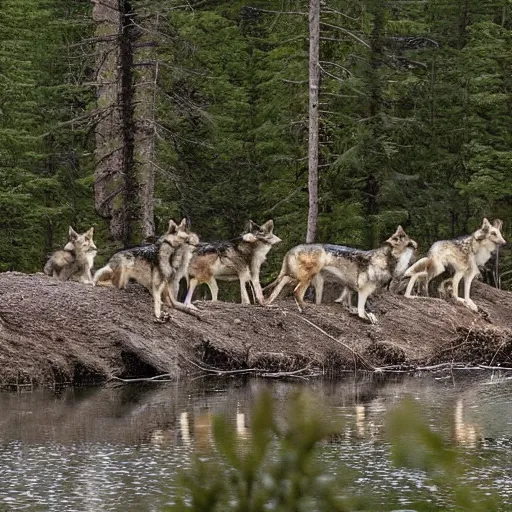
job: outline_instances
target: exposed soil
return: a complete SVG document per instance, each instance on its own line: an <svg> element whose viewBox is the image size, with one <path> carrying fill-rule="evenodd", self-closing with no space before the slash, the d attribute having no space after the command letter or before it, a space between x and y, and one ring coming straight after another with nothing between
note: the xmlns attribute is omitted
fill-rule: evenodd
<svg viewBox="0 0 512 512"><path fill-rule="evenodd" d="M223 302L199 302L202 320L174 310L166 323L155 323L152 314L152 299L146 291L134 284L124 291L56 280L40 274L2 273L0 277L0 385L24 384L39 385L80 384L105 381L113 377L127 378L150 377L165 373L176 379L205 369L236 370L254 369L261 372L337 373L354 367L354 360L359 369L397 365L412 367L449 362L490 365L512 365L512 293L497 290L475 281L472 296L482 312L476 314L456 302L432 298L412 300L387 292L373 298L370 307L380 320L377 325L367 324L338 304L309 305L302 316L291 299L284 299L273 307L246 306Z"/></svg>

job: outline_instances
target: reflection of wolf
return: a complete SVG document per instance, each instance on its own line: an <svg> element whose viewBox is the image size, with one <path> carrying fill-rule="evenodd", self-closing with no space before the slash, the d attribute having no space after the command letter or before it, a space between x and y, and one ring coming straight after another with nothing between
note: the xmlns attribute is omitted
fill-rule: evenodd
<svg viewBox="0 0 512 512"><path fill-rule="evenodd" d="M232 242L219 242L199 244L189 267L190 284L185 301L186 306L191 304L192 297L197 284L206 283L209 287L212 297L212 301L217 301L218 287L216 280L240 281L241 297L242 304L249 304L250 300L246 288L248 281L252 284L257 301L263 305L263 296L259 276L261 267L271 247L282 240L273 234L274 222L270 220L260 226L250 221L248 230L242 234L240 238Z"/></svg>
<svg viewBox="0 0 512 512"><path fill-rule="evenodd" d="M87 232L80 234L76 233L70 225L68 234L69 240L64 249L54 252L47 262L44 268L44 272L48 275L64 280L73 280L86 283L93 283L92 272L94 259L97 253L97 248L94 243L93 238L93 234L94 228L91 227Z"/></svg>
<svg viewBox="0 0 512 512"><path fill-rule="evenodd" d="M415 283L419 279L426 281L426 289L428 289L428 282L449 268L454 271L452 282L452 294L455 299L461 302L474 311L478 310L477 306L470 298L470 290L472 281L479 272L479 267L485 264L490 258L492 253L498 247L506 243L501 233L502 221L498 219L491 225L488 220L484 219L481 227L472 234L451 240L444 240L436 242L432 245L426 257L419 260L405 272L404 277L411 277L404 296L412 297L411 293ZM458 296L459 283L464 277L464 299Z"/></svg>
<svg viewBox="0 0 512 512"><path fill-rule="evenodd" d="M107 265L97 271L94 277L95 284L113 286L123 289L127 286L129 280L133 279L148 289L152 294L154 302L154 312L156 317L160 319L161 313L162 294L166 286L171 283L174 272L172 264L172 259L178 248L188 241L190 235L186 223L186 219L183 219L179 226L171 219L167 231L156 243L119 251L111 257ZM190 313L190 309L177 302L170 295L169 300L175 308Z"/></svg>
<svg viewBox="0 0 512 512"><path fill-rule="evenodd" d="M417 249L417 243L408 236L400 225L394 234L379 248L374 250L364 251L342 246L323 244L305 244L294 247L285 256L280 274L275 282L267 287L275 288L268 300L268 304L273 302L286 284L292 281L297 282L294 293L299 309L302 310L304 293L314 279L317 287L322 288L324 275L330 275L343 285L358 292L358 315L362 318L374 322L375 318L365 312L365 304L368 296L381 286L388 283L392 278L396 270L401 265L401 258L411 259L411 250Z"/></svg>

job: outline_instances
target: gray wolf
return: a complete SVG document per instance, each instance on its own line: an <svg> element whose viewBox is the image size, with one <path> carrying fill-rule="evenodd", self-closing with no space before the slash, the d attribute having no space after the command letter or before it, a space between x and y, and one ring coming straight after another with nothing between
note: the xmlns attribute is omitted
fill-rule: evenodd
<svg viewBox="0 0 512 512"><path fill-rule="evenodd" d="M387 284L389 290L397 292L399 288L401 278L409 266L415 251L415 249L412 245L404 250L396 263L391 280ZM315 290L315 300L316 304L321 304L322 300L324 283L325 281L332 282L340 282L335 273L331 272L326 268L313 278L312 284ZM344 286L340 296L334 301L338 303L344 303L350 307L352 303L352 289L348 286ZM329 244L329 246L340 252L349 252L354 250L351 247Z"/></svg>
<svg viewBox="0 0 512 512"><path fill-rule="evenodd" d="M68 242L63 249L54 252L45 265L44 269L44 273L62 280L73 280L85 283L93 283L92 270L95 257L97 253L97 248L94 243L93 238L94 227L84 233L79 234L69 225L68 236Z"/></svg>
<svg viewBox="0 0 512 512"><path fill-rule="evenodd" d="M325 276L330 276L351 290L358 291L358 301L357 312L360 318L367 319L375 323L374 316L365 312L366 300L375 290L391 281L398 267L403 267L402 257L409 261L413 250L417 249L417 243L408 236L400 225L396 232L377 249L365 251L343 246L327 244L302 244L291 249L285 256L279 276L268 288L275 288L266 304L271 304L277 297L285 285L291 282L297 282L294 292L295 298L300 311L302 311L304 295L309 285L314 281L317 289L322 287ZM321 299L321 290L318 295Z"/></svg>
<svg viewBox="0 0 512 512"><path fill-rule="evenodd" d="M454 272L452 280L452 295L456 300L461 302L475 312L479 309L470 297L471 282L479 273L479 267L487 262L496 248L507 243L500 232L504 221L497 219L491 224L485 217L482 226L473 233L456 239L438 241L433 244L429 250L427 256L419 260L405 272L404 277L410 277L405 296L410 298L415 282L419 279L426 281L427 290L429 281L446 270L450 270ZM459 283L464 278L464 298L458 296Z"/></svg>
<svg viewBox="0 0 512 512"><path fill-rule="evenodd" d="M171 218L165 234L158 239L156 243L141 246L123 250L114 254L106 265L94 274L94 284L114 286L123 290L131 278L149 290L153 297L155 318L160 319L161 315L162 295L166 287L170 286L175 270L172 260L179 248L188 241L191 236L184 218L178 226ZM168 294L168 300L174 308L190 313L190 309L173 300L172 294Z"/></svg>
<svg viewBox="0 0 512 512"><path fill-rule="evenodd" d="M240 281L241 304L251 304L246 287L246 283L251 283L256 299L261 304L265 303L259 277L261 265L266 260L266 256L272 247L282 241L273 232L274 224L272 219L259 226L250 220L247 230L237 239L233 241L218 242L199 244L193 257L188 270L190 281L189 287L185 301L185 305L190 305L197 284L206 283L209 287L212 297L212 301L216 301L218 296L218 289L217 280Z"/></svg>

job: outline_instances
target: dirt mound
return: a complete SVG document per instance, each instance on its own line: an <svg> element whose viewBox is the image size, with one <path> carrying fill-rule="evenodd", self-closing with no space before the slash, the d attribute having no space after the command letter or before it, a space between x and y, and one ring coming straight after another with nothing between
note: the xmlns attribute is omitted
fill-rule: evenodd
<svg viewBox="0 0 512 512"><path fill-rule="evenodd" d="M369 369L391 365L419 365L453 361L486 365L511 364L512 338L512 293L500 291L478 283L473 284L473 298L483 311L476 315L456 302L434 299L407 300L403 296L387 293L372 298L370 306L380 320L376 326L365 323L338 304L309 305L303 315L299 314L293 301L284 299L274 307L244 306L232 303L198 303L202 320L174 311L166 324L153 321L151 296L136 284L123 291L68 282L60 282L40 274L2 273L0 277L0 384L58 385L67 383L80 384L102 381L112 378L152 377L165 373L174 378L201 371L252 371L256 373L294 372L298 375L317 373L335 374L350 368Z"/></svg>

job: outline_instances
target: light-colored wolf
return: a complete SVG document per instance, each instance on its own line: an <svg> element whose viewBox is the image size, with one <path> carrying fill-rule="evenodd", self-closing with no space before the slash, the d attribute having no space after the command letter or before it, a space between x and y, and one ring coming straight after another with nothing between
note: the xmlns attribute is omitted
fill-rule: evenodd
<svg viewBox="0 0 512 512"><path fill-rule="evenodd" d="M230 241L199 244L193 257L188 270L190 279L189 287L185 301L185 305L190 305L197 284L206 283L209 287L212 297L212 301L216 301L218 296L218 289L217 280L235 281L239 279L240 284L242 304L249 304L250 300L246 287L246 283L251 283L257 301L263 305L264 299L259 277L261 265L266 260L266 256L272 247L282 240L273 233L274 225L272 219L259 226L250 220L248 228L237 240Z"/></svg>
<svg viewBox="0 0 512 512"><path fill-rule="evenodd" d="M387 284L389 290L396 292L400 287L401 279L409 266L416 249L412 245L404 250L397 262L391 278ZM315 276L312 282L315 292L315 300L316 304L321 304L323 294L324 282L339 283L344 284L343 281L340 281L336 274L331 272L327 268ZM349 308L352 304L353 290L348 286L344 286L340 296L334 301L338 303L345 303ZM339 252L349 252L354 250L347 246L329 245Z"/></svg>
<svg viewBox="0 0 512 512"><path fill-rule="evenodd" d="M365 306L368 296L380 287L388 283L393 277L397 268L402 265L401 259L406 258L408 262L412 253L417 247L417 243L408 236L400 225L394 234L379 248L367 251L355 249L349 247L326 244L302 244L291 249L285 256L279 276L268 288L275 288L266 304L271 304L277 297L285 285L291 282L297 282L294 292L295 298L300 311L302 311L304 294L314 279L317 286L321 286L325 275L331 275L339 282L350 289L358 292L358 303L357 310L359 317L375 322L375 317L365 312Z"/></svg>
<svg viewBox="0 0 512 512"><path fill-rule="evenodd" d="M405 296L410 298L415 283L418 279L426 281L425 286L427 290L429 281L446 270L452 270L454 274L452 280L452 294L455 299L463 303L473 311L478 311L476 304L471 300L470 295L471 284L473 280L479 273L479 267L487 262L496 248L507 243L500 232L504 221L497 219L491 224L485 217L482 226L473 233L456 239L437 241L431 247L426 257L419 260L405 272L404 277L410 277ZM459 297L458 292L460 280L464 277L464 298Z"/></svg>
<svg viewBox="0 0 512 512"><path fill-rule="evenodd" d="M93 283L92 270L95 257L97 253L97 248L94 243L93 238L94 227L92 227L84 233L79 234L69 225L68 236L69 240L65 247L61 250L54 252L45 265L43 272L50 276L56 277L61 280L72 280L87 283Z"/></svg>
<svg viewBox="0 0 512 512"><path fill-rule="evenodd" d="M170 219L167 232L155 243L119 251L111 257L107 265L97 271L94 277L94 284L114 286L123 290L131 278L149 290L153 296L154 306L154 313L157 319L161 317L162 294L167 287L172 284L172 279L175 272L172 261L178 249L188 242L190 238L195 239L196 235L190 233L185 219L178 225ZM171 294L168 298L172 306L179 310L190 313L190 309L175 301Z"/></svg>

